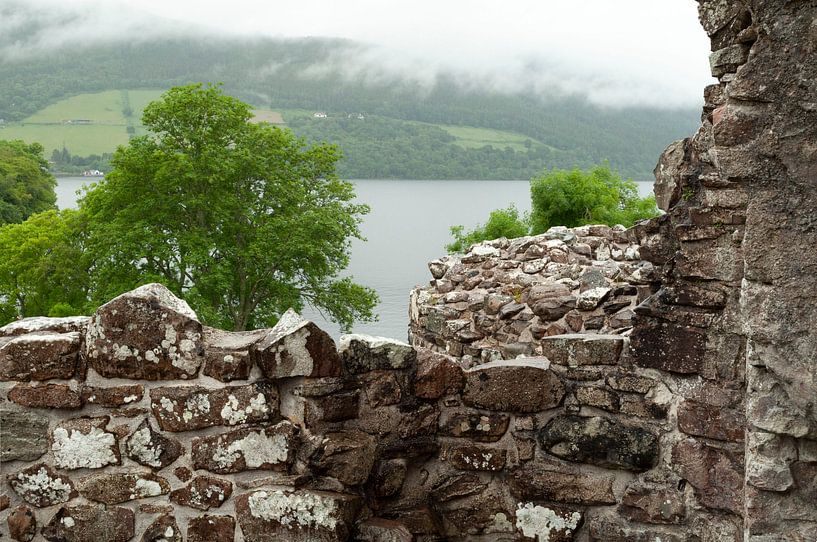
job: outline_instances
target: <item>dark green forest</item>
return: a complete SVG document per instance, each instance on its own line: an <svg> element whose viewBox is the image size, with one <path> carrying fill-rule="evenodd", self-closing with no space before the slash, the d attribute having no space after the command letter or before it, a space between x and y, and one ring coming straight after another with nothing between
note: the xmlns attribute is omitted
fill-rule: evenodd
<svg viewBox="0 0 817 542"><path fill-rule="evenodd" d="M601 108L578 96L544 97L530 93L503 94L462 85L453 78L440 76L431 88L399 79L376 83L353 81L341 74L339 58L354 58L362 45L342 40L318 39L281 40L171 39L155 42L109 44L26 55L17 59L0 58L0 120L17 121L60 99L75 94L113 89L161 88L201 81L223 83L224 91L260 108L326 111L333 118L319 124L305 117L286 119L297 134L311 140L338 143L346 156L339 169L346 176L362 178L527 178L545 168L587 167L605 160L625 177L649 178L657 156L672 141L693 131L698 122L696 110L667 110L644 108ZM466 149L452 144L449 133L437 128L398 121L491 128L514 132L530 138L534 144L524 151L501 148ZM305 76L306 69L317 64L338 67L322 71L320 76ZM366 123L343 122L346 113L365 113ZM20 35L0 36L0 45L19 41Z"/></svg>

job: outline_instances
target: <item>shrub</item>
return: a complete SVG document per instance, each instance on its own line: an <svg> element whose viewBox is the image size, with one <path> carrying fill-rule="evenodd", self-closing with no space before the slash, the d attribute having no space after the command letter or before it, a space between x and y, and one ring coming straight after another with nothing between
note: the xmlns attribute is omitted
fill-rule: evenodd
<svg viewBox="0 0 817 542"><path fill-rule="evenodd" d="M588 171L574 170L553 170L545 175L531 179L531 231L535 234L542 233L552 226L563 226L572 227L588 224L599 223L611 225L620 224L630 226L639 220L656 216L658 212L654 197L639 198L636 184L631 180L623 180L606 165L595 167Z"/></svg>
<svg viewBox="0 0 817 542"><path fill-rule="evenodd" d="M530 228L529 219L526 215L521 216L517 208L513 205L506 208L493 211L485 225L479 225L473 230L469 232L464 232L464 227L460 225L451 227L450 231L455 240L445 247L450 252L463 252L471 245L482 241L496 239L501 237L512 238L523 236L528 234Z"/></svg>

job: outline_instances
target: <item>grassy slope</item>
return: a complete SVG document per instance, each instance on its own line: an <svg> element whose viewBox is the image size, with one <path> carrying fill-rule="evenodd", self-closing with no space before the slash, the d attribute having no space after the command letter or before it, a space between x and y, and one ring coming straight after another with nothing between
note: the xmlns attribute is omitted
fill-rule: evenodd
<svg viewBox="0 0 817 542"><path fill-rule="evenodd" d="M162 91L156 90L128 90L127 94L132 112L131 117L125 117L123 109L123 92L118 90L82 94L59 101L44 108L18 123L10 123L0 130L0 139L21 139L27 142L40 142L45 148L48 157L54 149L61 149L64 144L73 154L82 156L111 152L119 145L127 143L128 139L126 129L129 124L135 125L137 134L145 133L139 124L143 108L149 103L159 97ZM77 119L90 120L91 124L84 125L68 124L64 121Z"/></svg>
<svg viewBox="0 0 817 542"><path fill-rule="evenodd" d="M44 108L19 123L13 123L0 130L0 139L22 139L28 142L40 142L46 148L46 157L55 149L61 149L64 144L73 154L80 155L100 154L113 151L117 145L127 144L128 136L125 130L130 121L135 127L138 135L146 133L139 123L145 105L160 97L162 90L130 90L126 92L133 112L130 118L123 116L123 91L115 90L96 93L82 94L65 99ZM523 135L507 131L463 126L437 125L455 138L454 143L464 148L480 148L490 144L496 148L510 147L515 150L525 151L525 140L541 145L541 143ZM277 123L284 123L280 112L267 109L253 110L259 118ZM64 120L83 119L92 121L91 125L67 125ZM283 114L311 116L313 112L305 110L285 110ZM414 122L394 120L409 125Z"/></svg>

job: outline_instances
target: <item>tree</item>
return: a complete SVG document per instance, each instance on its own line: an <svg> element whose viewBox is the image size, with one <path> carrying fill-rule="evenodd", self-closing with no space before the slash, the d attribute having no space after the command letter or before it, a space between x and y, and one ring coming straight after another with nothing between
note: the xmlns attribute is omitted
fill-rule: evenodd
<svg viewBox="0 0 817 542"><path fill-rule="evenodd" d="M352 184L339 180L334 170L340 154L334 145L307 146L287 130L251 122L250 106L221 92L218 87L195 85L173 88L144 110L143 123L153 134L134 138L114 154L111 174L87 191L79 205L88 218L90 251L94 256L93 295L98 302L148 281L160 281L189 302L207 324L240 330L273 324L287 308L301 309L307 302L347 328L356 320L370 321L377 298L373 291L339 275L348 264L351 238L361 238L359 226L369 207L355 203Z"/></svg>
<svg viewBox="0 0 817 542"><path fill-rule="evenodd" d="M530 228L528 216L520 217L518 209L513 205L507 208L496 210L491 212L488 220L484 226L480 225L469 232L464 232L464 227L460 225L451 227L450 231L455 241L445 246L449 252L463 252L471 245L486 240L496 239L502 237L511 238L520 237L528 234Z"/></svg>
<svg viewBox="0 0 817 542"><path fill-rule="evenodd" d="M631 180L623 180L606 165L594 167L588 171L574 170L553 170L541 176L531 179L531 195L532 211L531 215L532 233L541 233L555 225L572 227L586 224L601 223L613 225L620 224L631 226L635 221L655 216L659 213L653 197L643 198L638 197L636 184Z"/></svg>
<svg viewBox="0 0 817 542"><path fill-rule="evenodd" d="M0 141L0 224L20 223L33 214L55 208L56 196L55 191L56 181L48 171L48 165L43 156L43 148L39 143L27 144L21 141Z"/></svg>
<svg viewBox="0 0 817 542"><path fill-rule="evenodd" d="M631 180L623 180L605 164L586 171L575 169L569 171L555 169L541 176L531 178L531 214L520 218L518 211L514 206L492 212L485 226L478 226L470 232L465 232L462 226L450 227L454 241L446 247L449 252L462 252L472 244L501 237L510 238L542 233L552 226L564 226L573 227L585 224L633 225L636 221L656 216L658 212L654 196L643 198L639 197L636 184Z"/></svg>
<svg viewBox="0 0 817 542"><path fill-rule="evenodd" d="M84 235L82 216L78 211L73 210L50 211L33 215L20 224L8 224L0 227L0 320L5 323L16 318L39 315L62 316L81 314L88 308L88 269L90 264L83 250Z"/></svg>

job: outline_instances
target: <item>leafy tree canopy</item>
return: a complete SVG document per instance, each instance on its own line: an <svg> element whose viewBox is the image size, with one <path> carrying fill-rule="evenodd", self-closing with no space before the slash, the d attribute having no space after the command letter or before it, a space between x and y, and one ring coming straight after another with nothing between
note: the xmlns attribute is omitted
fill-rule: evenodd
<svg viewBox="0 0 817 542"><path fill-rule="evenodd" d="M639 197L636 183L631 180L623 180L605 164L586 171L578 170L552 170L531 180L531 214L520 218L518 210L513 206L492 212L486 226L477 226L473 231L465 232L463 226L454 226L450 229L455 241L445 247L450 252L463 252L472 244L501 237L510 238L542 233L554 226L573 227L588 224L602 224L632 226L636 221L656 216L658 212L654 196L643 198Z"/></svg>
<svg viewBox="0 0 817 542"><path fill-rule="evenodd" d="M21 141L0 141L0 224L20 223L33 214L55 208L56 196L55 191L56 181L48 171L48 165L43 156L43 147L37 143L27 144Z"/></svg>
<svg viewBox="0 0 817 542"><path fill-rule="evenodd" d="M639 198L636 184L631 180L622 180L620 176L613 172L607 164L584 171L577 169L569 170L554 170L531 180L531 195L532 211L531 215L532 233L537 234L545 231L552 226L562 226L573 227L586 224L602 224L631 226L638 220L652 217L658 214L654 197Z"/></svg>
<svg viewBox="0 0 817 542"><path fill-rule="evenodd" d="M329 145L306 146L288 130L251 122L251 107L212 86L192 85L173 88L144 110L143 122L152 135L133 138L127 147L120 147L112 158L113 171L102 181L88 190L80 202L80 210L87 215L89 232L88 249L94 256L92 294L98 303L145 282L160 281L186 299L207 324L239 330L270 325L289 307L299 310L308 302L347 328L356 320L372 320L376 293L339 275L348 264L351 238L361 238L359 223L369 207L354 203L353 185L336 177L337 148Z"/></svg>
<svg viewBox="0 0 817 542"><path fill-rule="evenodd" d="M24 223L3 225L0 229L0 303L0 319L5 322L21 317L40 315L63 316L82 314L87 307L88 267L87 255L82 252L83 230L81 213L73 210L52 210L30 216Z"/></svg>

